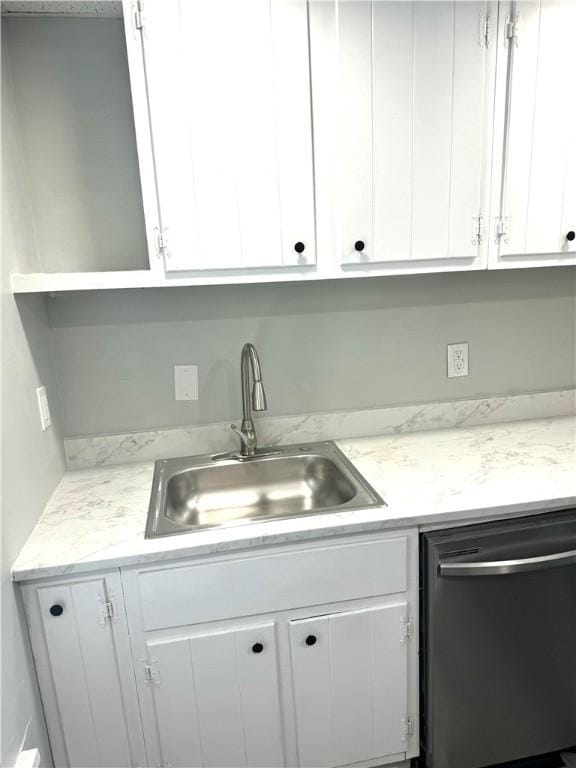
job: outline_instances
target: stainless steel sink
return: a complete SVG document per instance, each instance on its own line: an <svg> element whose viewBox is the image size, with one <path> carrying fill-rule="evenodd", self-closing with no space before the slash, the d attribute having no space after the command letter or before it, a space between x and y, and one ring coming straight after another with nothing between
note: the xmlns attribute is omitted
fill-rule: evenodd
<svg viewBox="0 0 576 768"><path fill-rule="evenodd" d="M146 533L147 538L179 534L201 529L234 525L384 505L383 501L361 476L333 442L286 446L254 457L206 456L156 461Z"/></svg>

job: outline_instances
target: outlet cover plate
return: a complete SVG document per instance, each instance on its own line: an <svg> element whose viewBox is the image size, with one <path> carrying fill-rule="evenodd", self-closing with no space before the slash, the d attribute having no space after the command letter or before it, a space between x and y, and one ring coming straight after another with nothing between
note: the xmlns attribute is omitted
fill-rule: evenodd
<svg viewBox="0 0 576 768"><path fill-rule="evenodd" d="M51 418L47 396L46 388L45 386L36 387L36 393L42 430L45 431L51 426Z"/></svg>
<svg viewBox="0 0 576 768"><path fill-rule="evenodd" d="M468 343L462 342L447 345L447 374L449 378L467 376L469 372L468 367L469 354L468 356Z"/></svg>

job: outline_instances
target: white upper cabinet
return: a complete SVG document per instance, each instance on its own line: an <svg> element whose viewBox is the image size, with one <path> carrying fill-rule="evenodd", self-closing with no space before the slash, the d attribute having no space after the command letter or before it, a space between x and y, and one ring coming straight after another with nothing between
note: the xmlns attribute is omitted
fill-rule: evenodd
<svg viewBox="0 0 576 768"><path fill-rule="evenodd" d="M323 279L576 263L576 100L572 98L576 68L576 0L188 0L123 0L125 47L121 19L44 19L44 12L6 20L3 32L6 65L2 97L8 137L17 135L27 175L11 169L30 205L38 245L31 245L12 277L13 291L22 292ZM83 136L80 144L62 142L67 135ZM105 94L106 109L94 109ZM59 97L70 109L55 109Z"/></svg>
<svg viewBox="0 0 576 768"><path fill-rule="evenodd" d="M315 245L308 25L306 0L220 0L145 0L143 7L143 40L157 178L162 237L160 244L166 270L213 270L314 265Z"/></svg>
<svg viewBox="0 0 576 768"><path fill-rule="evenodd" d="M519 3L504 3L501 10L498 77L501 97L498 101L497 117L500 127L496 137L494 168L494 266L505 267L576 263L576 105L573 97L576 78L576 48L574 41L576 26L576 3L572 0L527 0ZM501 187L496 183L501 178Z"/></svg>
<svg viewBox="0 0 576 768"><path fill-rule="evenodd" d="M317 195L323 198L319 207L331 217L334 246L341 264L457 259L477 266L484 257L483 228L487 215L488 190L495 73L495 45L489 38L496 27L497 7L489 2L465 2L362 0L336 0L330 3L317 2L312 5L312 67L315 97L320 90L317 108L322 140L330 135L330 152L321 154Z"/></svg>

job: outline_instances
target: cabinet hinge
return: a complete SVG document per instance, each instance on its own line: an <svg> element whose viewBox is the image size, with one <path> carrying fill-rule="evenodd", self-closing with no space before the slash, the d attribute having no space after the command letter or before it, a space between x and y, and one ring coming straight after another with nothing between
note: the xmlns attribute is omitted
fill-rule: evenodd
<svg viewBox="0 0 576 768"><path fill-rule="evenodd" d="M491 35L492 25L491 23L492 19L491 14L483 14L480 16L479 39L479 45L482 47L489 48L491 44L492 40L492 33Z"/></svg>
<svg viewBox="0 0 576 768"><path fill-rule="evenodd" d="M495 220L495 242L498 243L504 242L505 243L509 243L510 227L510 217L497 217Z"/></svg>
<svg viewBox="0 0 576 768"><path fill-rule="evenodd" d="M140 30L144 28L144 16L143 5L142 0L136 0L133 6L133 13L134 25L137 30Z"/></svg>
<svg viewBox="0 0 576 768"><path fill-rule="evenodd" d="M144 679L146 683L151 685L158 686L160 685L160 675L159 670L155 668L156 660L154 659L149 660L145 659L141 659L144 667Z"/></svg>
<svg viewBox="0 0 576 768"><path fill-rule="evenodd" d="M118 615L113 594L110 594L107 600L100 596L98 598L100 617L100 623L103 624L110 623L118 621Z"/></svg>
<svg viewBox="0 0 576 768"><path fill-rule="evenodd" d="M411 715L409 715L402 719L403 733L403 741L407 741L414 736L414 721Z"/></svg>
<svg viewBox="0 0 576 768"><path fill-rule="evenodd" d="M512 40L515 46L519 45L518 44L518 19L519 15L517 11L513 16L509 14L506 18L505 27L505 39L507 44L510 44Z"/></svg>
<svg viewBox="0 0 576 768"><path fill-rule="evenodd" d="M413 622L409 615L401 618L401 642L406 642L412 639L413 635Z"/></svg>
<svg viewBox="0 0 576 768"><path fill-rule="evenodd" d="M483 241L484 225L484 219L482 215L480 215L472 218L472 244L477 246L481 245Z"/></svg>
<svg viewBox="0 0 576 768"><path fill-rule="evenodd" d="M165 257L169 257L167 229L156 228L155 232L156 234L156 243L157 257L160 258Z"/></svg>

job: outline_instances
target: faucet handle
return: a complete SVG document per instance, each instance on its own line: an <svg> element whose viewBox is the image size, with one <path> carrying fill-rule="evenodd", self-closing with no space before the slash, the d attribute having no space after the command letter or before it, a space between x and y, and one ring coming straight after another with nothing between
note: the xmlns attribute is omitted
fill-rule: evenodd
<svg viewBox="0 0 576 768"><path fill-rule="evenodd" d="M244 445L248 445L250 441L250 440L249 436L244 433L237 425L233 424L230 425L231 430L235 432L241 440Z"/></svg>
<svg viewBox="0 0 576 768"><path fill-rule="evenodd" d="M242 443L241 452L243 456L254 456L256 453L256 444L257 446L256 436L253 430L249 429L245 431L232 423L231 428L239 437Z"/></svg>

